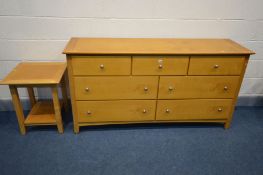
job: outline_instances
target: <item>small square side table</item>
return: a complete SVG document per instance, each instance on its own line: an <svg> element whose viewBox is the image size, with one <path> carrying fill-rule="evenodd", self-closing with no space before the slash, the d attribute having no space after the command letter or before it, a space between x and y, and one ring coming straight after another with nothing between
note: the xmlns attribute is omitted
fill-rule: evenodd
<svg viewBox="0 0 263 175"><path fill-rule="evenodd" d="M22 62L15 67L0 83L0 84L4 85L8 85L11 93L12 99L18 122L21 134L24 135L26 132L26 126L43 125L57 125L59 133L63 133L63 127L61 114L61 110L62 104L66 110L68 110L67 89L66 91L65 72L67 67L66 63L62 62ZM29 99L31 104L31 110L29 114L25 119L22 106L17 89L21 87L26 87L29 95ZM52 91L52 101L36 101L34 93L33 87L50 87ZM61 90L63 99L60 102L58 92L58 86L61 85Z"/></svg>

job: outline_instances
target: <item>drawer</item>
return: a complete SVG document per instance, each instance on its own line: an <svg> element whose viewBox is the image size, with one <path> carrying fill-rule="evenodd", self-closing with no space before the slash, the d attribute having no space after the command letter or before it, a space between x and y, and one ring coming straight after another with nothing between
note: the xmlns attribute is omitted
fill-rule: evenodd
<svg viewBox="0 0 263 175"><path fill-rule="evenodd" d="M115 101L77 101L77 111L79 122L102 122L123 121L143 121L154 120L155 118L155 113L156 101L154 100L119 100Z"/></svg>
<svg viewBox="0 0 263 175"><path fill-rule="evenodd" d="M196 98L231 98L235 97L235 95L239 82L239 76L164 76L160 78L158 98L161 99L175 99Z"/></svg>
<svg viewBox="0 0 263 175"><path fill-rule="evenodd" d="M120 99L157 99L158 80L158 76L91 76L89 77L74 77L75 93L77 100L87 100Z"/></svg>
<svg viewBox="0 0 263 175"><path fill-rule="evenodd" d="M131 57L125 56L73 56L72 59L72 63L73 75L130 75L131 73Z"/></svg>
<svg viewBox="0 0 263 175"><path fill-rule="evenodd" d="M135 56L134 58L133 56L132 70L132 74L135 75L186 75L187 73L188 63L189 61L189 57L185 56Z"/></svg>
<svg viewBox="0 0 263 175"><path fill-rule="evenodd" d="M244 57L236 56L193 56L192 58L191 56L188 74L191 75L240 75L242 71L245 59Z"/></svg>
<svg viewBox="0 0 263 175"><path fill-rule="evenodd" d="M193 100L159 100L157 104L157 109L156 120L181 120L202 119L227 119L231 109L232 101L231 99L195 99Z"/></svg>

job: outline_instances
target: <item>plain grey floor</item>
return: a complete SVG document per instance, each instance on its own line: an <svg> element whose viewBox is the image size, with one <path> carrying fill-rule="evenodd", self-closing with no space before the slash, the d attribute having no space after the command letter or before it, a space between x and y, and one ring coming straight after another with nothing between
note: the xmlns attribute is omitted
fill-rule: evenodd
<svg viewBox="0 0 263 175"><path fill-rule="evenodd" d="M171 174L188 175L236 175L263 175L263 108L257 107L238 107L235 112L233 122L231 128L227 130L223 130L223 125L217 124L149 124L121 125L90 127L81 128L80 134L76 135L72 132L71 114L64 114L65 128L65 133L61 135L57 132L56 127L35 127L29 128L25 137L19 134L16 118L14 112L0 112L0 175L14 174L55 175L61 174L66 175L91 174L120 175L167 175Z"/></svg>

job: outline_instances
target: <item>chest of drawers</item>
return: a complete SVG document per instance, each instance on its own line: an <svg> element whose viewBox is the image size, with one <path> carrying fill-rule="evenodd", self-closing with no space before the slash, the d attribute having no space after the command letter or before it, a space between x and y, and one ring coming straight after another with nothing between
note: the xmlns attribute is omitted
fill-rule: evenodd
<svg viewBox="0 0 263 175"><path fill-rule="evenodd" d="M224 124L225 128L229 128L237 98L249 57L253 52L228 39L151 39L97 38L72 38L63 52L67 55L68 70L74 126L74 132L78 134L80 126L114 124L137 123L172 122L218 122Z"/></svg>

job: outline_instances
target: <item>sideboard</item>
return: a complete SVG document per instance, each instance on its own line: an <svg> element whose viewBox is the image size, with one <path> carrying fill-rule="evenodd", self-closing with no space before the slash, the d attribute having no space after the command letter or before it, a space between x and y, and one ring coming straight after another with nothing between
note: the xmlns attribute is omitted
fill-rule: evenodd
<svg viewBox="0 0 263 175"><path fill-rule="evenodd" d="M113 124L142 123L181 122L212 122L224 124L224 128L229 128L240 88L249 58L254 52L229 39L171 39L149 38L72 38L68 43L63 53L67 55L67 61L71 100L73 114L74 132L78 133L81 126Z"/></svg>

